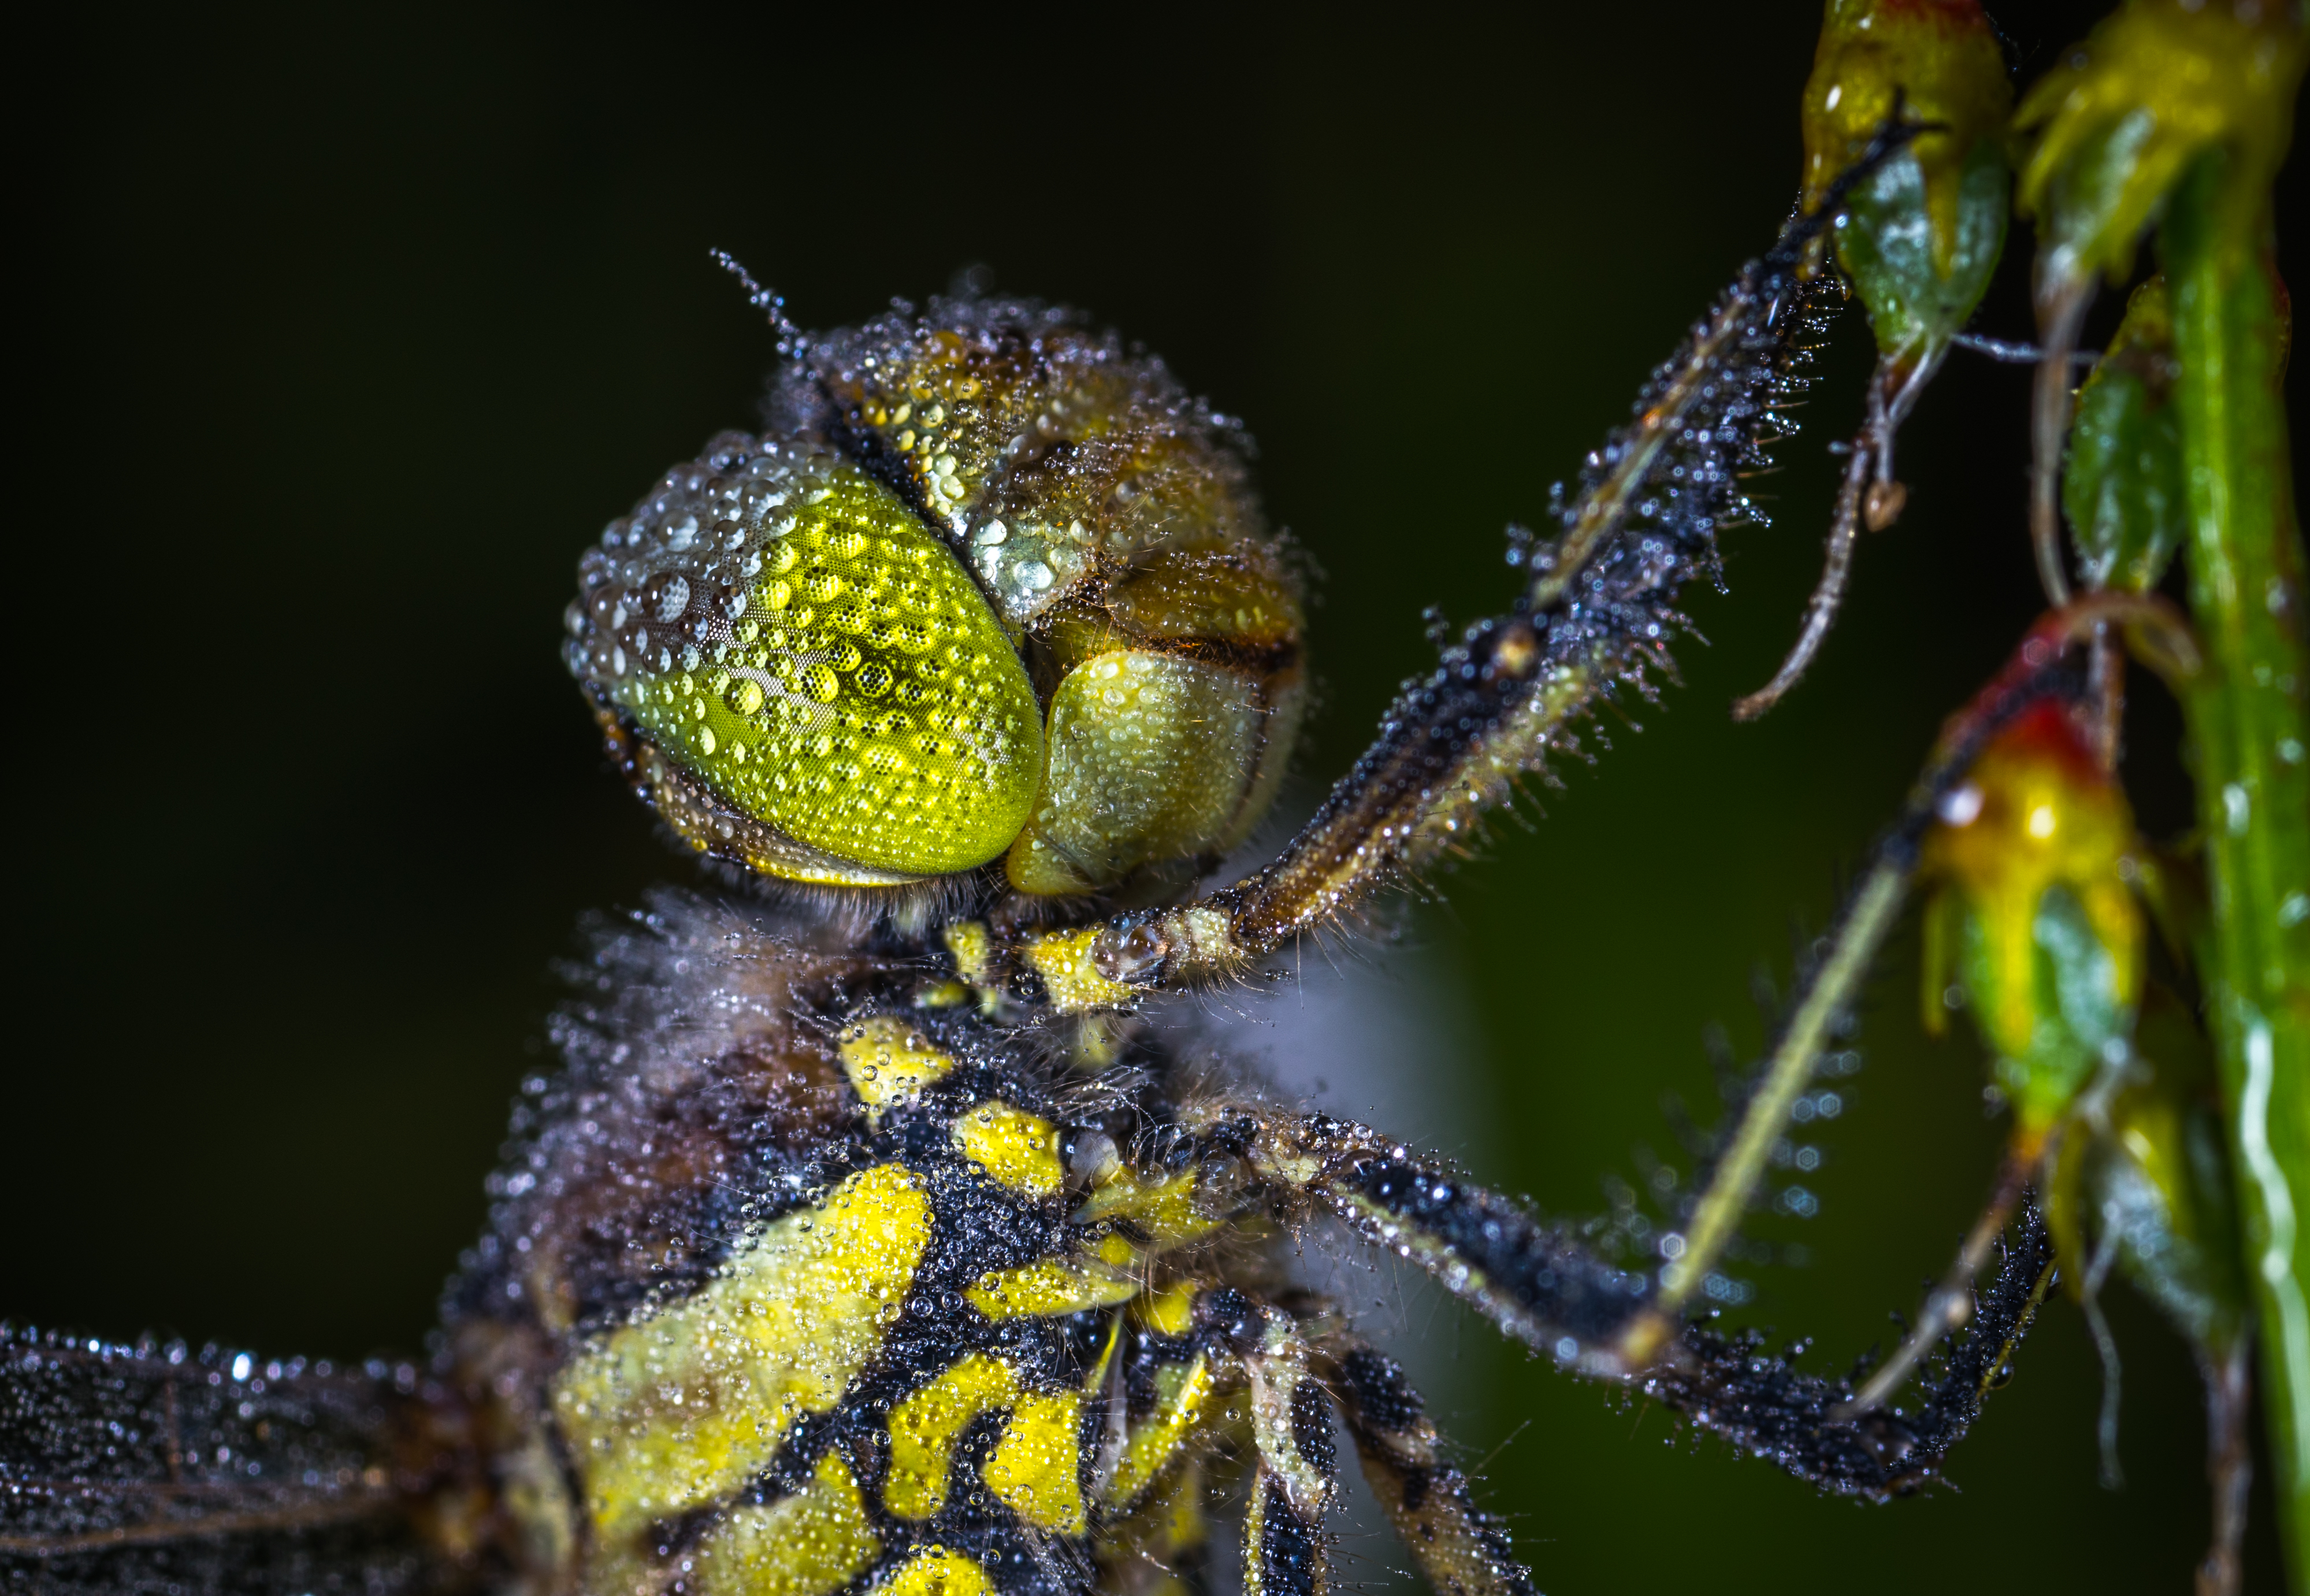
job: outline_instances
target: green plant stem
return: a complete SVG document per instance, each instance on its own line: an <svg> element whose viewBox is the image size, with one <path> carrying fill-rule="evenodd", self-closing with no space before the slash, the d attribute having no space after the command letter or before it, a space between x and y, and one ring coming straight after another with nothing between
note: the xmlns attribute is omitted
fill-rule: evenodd
<svg viewBox="0 0 2310 1596"><path fill-rule="evenodd" d="M2263 1384L2278 1500L2297 1591L2304 1590L2310 1539L2310 651L2304 643L2303 553L2295 514L2281 388L2282 293L2267 256L2267 222L2241 228L2226 153L2204 155L2175 190L2163 237L2174 320L2191 550L2191 604L2210 667L2186 699L2214 908L2206 992L2244 1210L2247 1271L2258 1297Z"/></svg>
<svg viewBox="0 0 2310 1596"><path fill-rule="evenodd" d="M1863 880L1828 952L1783 1035L1757 1090L1746 1106L1735 1139L1723 1158L1693 1217L1685 1252L1663 1276L1663 1288L1654 1308L1664 1317L1674 1317L1715 1263L1746 1213L1775 1140L1785 1131L1791 1105L1811 1079L1837 1018L1850 1008L1905 900L1912 862L1906 852L1879 863Z"/></svg>

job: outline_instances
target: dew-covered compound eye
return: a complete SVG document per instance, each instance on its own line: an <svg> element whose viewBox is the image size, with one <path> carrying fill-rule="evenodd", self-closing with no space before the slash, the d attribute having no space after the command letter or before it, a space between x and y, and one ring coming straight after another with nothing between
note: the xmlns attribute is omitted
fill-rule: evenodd
<svg viewBox="0 0 2310 1596"><path fill-rule="evenodd" d="M656 499L610 530L580 568L584 594L569 613L571 664L642 745L634 754L663 813L692 844L786 880L889 885L977 867L1003 854L1027 820L1042 771L1040 713L1020 657L968 573L890 489L836 457L752 442L725 473L698 466L672 475Z"/></svg>
<svg viewBox="0 0 2310 1596"><path fill-rule="evenodd" d="M1183 394L1160 365L1058 312L1021 303L957 299L805 343L774 388L770 435L725 434L608 530L582 562L567 653L629 774L692 846L771 877L836 885L900 886L994 865L1012 890L1051 898L1091 893L1203 865L1241 840L1272 800L1302 707L1298 590L1250 499L1232 425Z"/></svg>

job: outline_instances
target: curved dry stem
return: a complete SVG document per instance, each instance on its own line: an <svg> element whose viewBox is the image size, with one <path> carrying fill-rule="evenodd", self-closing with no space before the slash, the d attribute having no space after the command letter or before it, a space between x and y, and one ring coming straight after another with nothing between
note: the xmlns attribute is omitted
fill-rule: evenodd
<svg viewBox="0 0 2310 1596"><path fill-rule="evenodd" d="M1764 687L1734 701L1731 711L1735 721L1752 721L1767 712L1800 681L1825 640L1838 611L1848 578L1864 494L1877 455L1871 439L1871 427L1854 438L1831 521L1822 573L1808 603L1801 635L1776 674Z"/></svg>
<svg viewBox="0 0 2310 1596"><path fill-rule="evenodd" d="M2106 1223L2087 1267L2081 1304L2103 1371L2103 1388L2097 1427L2101 1486L2110 1491L2123 1488L2123 1473L2117 1451L2122 1399L2123 1365L2116 1341L2101 1303L2101 1292L2116 1261L2121 1232L2116 1225Z"/></svg>
<svg viewBox="0 0 2310 1596"><path fill-rule="evenodd" d="M2242 1550L2253 1468L2248 1418L2251 1398L2250 1334L2242 1333L2218 1355L2201 1356L2201 1367L2207 1399L2208 1474L2212 1494L2212 1527L2208 1549L2195 1576L2195 1596L2236 1596L2242 1586Z"/></svg>
<svg viewBox="0 0 2310 1596"><path fill-rule="evenodd" d="M1833 512L1823 572L1809 602L1800 636L1773 679L1761 689L1734 701L1732 712L1735 721L1747 722L1763 716L1802 679L1833 625L1847 585L1858 529L1883 531L1899 516L1906 495L1894 471L1894 448L1898 430L1947 354L1944 344L1906 366L1897 357L1880 357L1867 393L1868 420L1851 443L1847 467Z"/></svg>
<svg viewBox="0 0 2310 1596"><path fill-rule="evenodd" d="M2203 651L2189 621L2176 606L2158 594L2102 591L2089 594L2047 615L2039 624L2038 634L2060 645L2097 639L2110 625L2120 628L2133 656L2160 675L2177 692L2196 679L2203 668Z"/></svg>
<svg viewBox="0 0 2310 1596"><path fill-rule="evenodd" d="M2062 280L2041 290L2038 305L2043 353L2035 374L2033 399L2033 445L2029 517L2032 543L2042 585L2051 604L2067 605L2072 594L2062 552L2059 485L2063 448L2071 421L2074 387L2071 360L2083 320L2094 295L2095 281L2089 276Z"/></svg>
<svg viewBox="0 0 2310 1596"><path fill-rule="evenodd" d="M2115 775L2120 753L2125 699L2123 655L2114 644L2106 625L2097 627L2090 646L2086 701L2092 719L2091 733L2094 754L2104 771Z"/></svg>

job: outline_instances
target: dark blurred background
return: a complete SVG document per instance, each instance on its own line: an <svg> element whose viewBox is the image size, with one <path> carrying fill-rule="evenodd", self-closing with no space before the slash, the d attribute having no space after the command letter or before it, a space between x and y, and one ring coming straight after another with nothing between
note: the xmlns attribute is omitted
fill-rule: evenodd
<svg viewBox="0 0 2310 1596"><path fill-rule="evenodd" d="M94 9L14 59L17 459L12 625L30 662L15 748L9 1063L0 1118L0 1312L123 1336L145 1329L340 1356L421 1347L442 1277L475 1231L509 1093L539 1050L576 916L689 874L611 776L555 647L576 553L668 464L752 413L770 340L706 250L732 248L810 325L849 323L980 262L1002 288L1075 302L1164 353L1188 384L1251 422L1267 501L1326 572L1312 636L1324 690L1304 790L1345 768L1398 679L1428 661L1420 605L1468 620L1509 595L1501 527L1530 520L1791 201L1816 8L1812 5L1558 8L1359 28L1340 14L954 13L933 25L872 10L309 10L144 18ZM2037 604L2023 528L2025 371L1958 355L1901 440L1908 514L1861 549L1853 602L1810 681L1761 724L1736 728L1725 705L1771 674L1815 576L1833 465L1821 446L1853 427L1868 340L1853 311L1770 492L1778 524L1728 539L1729 597L1696 594L1680 687L1496 841L1409 930L1466 993L1483 1131L1455 1149L1498 1185L1576 1214L1673 1145L1663 1093L1714 1111L1704 1030L1759 1045L1753 973L1786 971L1793 929L1816 928L1950 710L1993 670ZM2126 1360L2123 1494L2096 1486L2097 1362L2075 1308L2057 1302L1950 1471L1955 1488L1879 1511L1829 1500L1443 1317L1463 1366L1448 1415L1547 1591L1944 1589L1960 1580L2183 1591L2207 1525L2196 1381L2182 1343L2123 1288L2110 1305ZM1821 1135L1820 1217L1759 1227L1811 1262L1759 1268L1742 1320L1816 1336L1828 1366L1888 1337L1984 1196L1999 1141L1974 1043L1919 1037L1909 938L1885 960L1845 1115ZM2129 763L2149 826L2186 824L2172 708L2142 690ZM2089 22L2093 8L1998 7L2026 81ZM2027 337L2026 234L1979 325ZM2276 1579L2266 1493L2258 1493L2254 1583Z"/></svg>

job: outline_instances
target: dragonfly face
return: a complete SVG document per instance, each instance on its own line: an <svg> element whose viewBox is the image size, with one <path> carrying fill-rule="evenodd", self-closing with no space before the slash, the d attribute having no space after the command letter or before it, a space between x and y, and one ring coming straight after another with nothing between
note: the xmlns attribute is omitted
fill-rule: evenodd
<svg viewBox="0 0 2310 1596"><path fill-rule="evenodd" d="M612 526L581 565L581 596L569 612L569 663L593 694L617 755L680 836L698 849L777 880L885 889L942 881L977 898L1004 889L1042 898L1107 890L1138 877L1174 881L1240 841L1269 804L1287 763L1300 713L1299 592L1250 498L1231 425L1179 391L1160 365L1031 304L961 299L808 343L777 389L778 429L770 436L725 435Z"/></svg>

